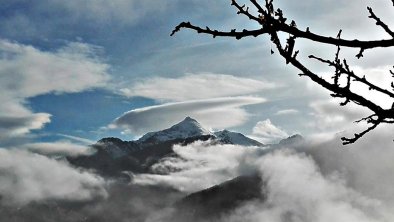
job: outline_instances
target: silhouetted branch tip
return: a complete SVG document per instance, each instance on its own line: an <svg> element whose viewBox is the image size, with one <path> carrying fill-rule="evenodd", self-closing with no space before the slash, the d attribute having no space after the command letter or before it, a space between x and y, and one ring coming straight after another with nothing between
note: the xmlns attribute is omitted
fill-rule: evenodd
<svg viewBox="0 0 394 222"><path fill-rule="evenodd" d="M363 55L363 54L365 50L364 48L360 48L360 49L359 53L355 56L359 59L364 56Z"/></svg>
<svg viewBox="0 0 394 222"><path fill-rule="evenodd" d="M371 7L367 7L367 11L368 10L370 14L369 18L371 18L375 20L376 21L376 25L381 26L384 30L387 33L391 36L394 37L394 32L390 30L390 27L389 29L388 25L381 21L381 19L375 15Z"/></svg>
<svg viewBox="0 0 394 222"><path fill-rule="evenodd" d="M354 143L362 137L367 133L376 128L380 123L381 122L378 122L374 124L365 130L360 133L356 134L355 133L353 138L342 137L341 139L343 143L343 145L346 145Z"/></svg>

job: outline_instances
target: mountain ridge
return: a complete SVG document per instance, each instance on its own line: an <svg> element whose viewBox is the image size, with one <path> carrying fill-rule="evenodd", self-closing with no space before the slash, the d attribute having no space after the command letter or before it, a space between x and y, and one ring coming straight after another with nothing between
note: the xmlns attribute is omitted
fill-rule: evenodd
<svg viewBox="0 0 394 222"><path fill-rule="evenodd" d="M96 171L103 176L116 177L123 176L123 172L127 171L135 173L150 173L150 167L161 159L176 154L172 149L174 145L178 145L185 146L197 141L209 141L208 144L226 144L246 146L265 147L267 146L240 133L224 130L216 132L211 132L207 130L197 121L190 117L186 117L184 120L166 129L159 131L147 133L138 140L130 141L124 141L118 138L110 137L100 139L97 143L91 146L97 151L91 155L85 156L67 157L68 162L75 166L85 168ZM294 141L298 142L303 138L298 135L283 140L282 145L288 144ZM268 147L276 147L274 144Z"/></svg>
<svg viewBox="0 0 394 222"><path fill-rule="evenodd" d="M246 146L265 146L265 145L244 135L240 133L227 130L224 130L220 131L214 132L214 134L220 141L221 142L227 144L241 145Z"/></svg>

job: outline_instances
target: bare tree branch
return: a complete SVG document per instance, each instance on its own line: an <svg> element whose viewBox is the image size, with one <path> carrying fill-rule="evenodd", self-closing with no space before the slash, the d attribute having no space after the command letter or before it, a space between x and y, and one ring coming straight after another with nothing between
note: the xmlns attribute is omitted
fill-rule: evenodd
<svg viewBox="0 0 394 222"><path fill-rule="evenodd" d="M259 13L263 14L264 16L268 16L268 15L264 9L262 8L260 4L258 4L256 0L250 0L251 3L257 8Z"/></svg>
<svg viewBox="0 0 394 222"><path fill-rule="evenodd" d="M381 40L365 41L361 41L356 39L352 40L339 39L331 37L322 36L317 34L311 33L313 32L302 31L294 27L290 27L290 26L285 24L283 25L279 25L278 30L278 31L282 31L290 34L293 35L298 38L303 38L322 43L353 48L367 49L381 47L390 47L394 45L394 39Z"/></svg>
<svg viewBox="0 0 394 222"><path fill-rule="evenodd" d="M389 39L363 41L356 39L341 39L341 29L336 38L317 34L310 31L309 27L304 31L298 28L295 21L286 24L287 19L284 15L282 9L275 9L273 5L273 0L265 0L265 6L258 3L257 0L249 0L252 5L257 9L258 15L253 15L246 6L238 4L237 0L231 0L231 4L238 9L237 13L245 16L249 19L259 24L262 28L255 30L247 30L237 31L234 29L228 32L215 30L211 30L209 27L203 28L193 25L189 22L182 22L172 31L171 36L183 28L190 29L215 37L220 36L238 39L251 36L256 37L262 35L271 35L271 41L276 47L280 55L284 58L286 62L292 65L301 71L300 76L305 76L322 87L330 91L332 97L345 99L339 105L344 106L351 102L368 109L374 113L355 122L364 121L372 125L362 132L354 135L354 138L342 138L343 144L348 144L356 142L359 139L382 123L394 124L394 102L391 108L387 109L383 108L374 101L366 98L356 92L352 91L351 86L352 82L358 82L368 87L369 89L390 97L394 99L394 92L381 87L368 81L365 75L361 77L357 75L352 71L347 63L346 59L341 60L339 57L341 47L352 48L359 48L359 53L355 56L361 59L365 50L381 47L394 47L394 32L373 12L372 8L368 7L369 17L375 20L376 24L385 30L392 37ZM296 40L301 38L320 43L332 45L338 47L334 60L326 60L313 55L308 57L333 67L335 71L332 77L334 82L329 82L307 68L297 57L299 50L295 50ZM277 33L287 33L289 37L284 48ZM347 79L345 85L339 83L339 79L343 76ZM390 70L391 75L394 77L394 71ZM391 85L393 91L394 91L394 81ZM391 1L394 6L394 0ZM271 54L273 53L271 48Z"/></svg>
<svg viewBox="0 0 394 222"><path fill-rule="evenodd" d="M234 0L231 0L231 5L234 5L238 10L237 14L243 14L247 16L250 20L254 20L258 22L261 22L261 19L257 17L256 17L249 13L248 7L247 6L245 10L245 5L241 6Z"/></svg>
<svg viewBox="0 0 394 222"><path fill-rule="evenodd" d="M220 36L221 37L233 37L237 39L239 39L250 36L256 37L262 34L268 33L266 32L268 31L263 28L255 30L247 30L245 29L241 31L237 31L233 29L229 32L220 31L216 30L211 30L208 26L204 29L197 26L192 25L190 22L183 22L176 26L175 29L172 31L171 36L172 36L182 28L186 28L191 29L197 31L197 33L203 33L208 34L213 36L213 38Z"/></svg>
<svg viewBox="0 0 394 222"><path fill-rule="evenodd" d="M380 123L381 122L376 122L378 123L375 123L371 126L362 132L357 134L356 135L355 133L353 138L349 138L343 137L340 139L342 140L344 145L346 145L351 144L355 142L367 133L376 128Z"/></svg>
<svg viewBox="0 0 394 222"><path fill-rule="evenodd" d="M340 74L345 74L349 76L355 80L353 81L357 81L362 83L368 86L370 90L375 90L382 93L394 98L394 93L382 88L378 87L377 85L373 84L366 79L365 75L362 77L357 76L354 72L349 69L345 69L342 65L341 63L335 63L329 60L325 60L321 58L317 57L313 55L310 55L309 58L315 59L323 63L325 63L336 68L337 69L342 73ZM346 60L344 60L346 67L350 67L346 64Z"/></svg>
<svg viewBox="0 0 394 222"><path fill-rule="evenodd" d="M286 24L277 24L273 24L270 28L278 32L281 31L287 33L296 37L297 38L303 38L322 43L353 48L359 48L363 51L366 49L381 47L392 47L394 44L394 39L377 40L367 41L363 41L356 39L353 40L339 39L332 37L328 37L315 34L309 31L302 31L295 27L292 27ZM180 24L172 31L171 36L178 32L182 28L188 28L193 29L197 31L202 31L199 33L213 34L217 33L203 32L202 28L187 23L190 22L184 22ZM260 35L268 32L266 30L260 33L257 32L256 34ZM238 36L232 35L222 35L229 37L236 37ZM258 30L264 30L263 28ZM248 31L247 29L243 31Z"/></svg>

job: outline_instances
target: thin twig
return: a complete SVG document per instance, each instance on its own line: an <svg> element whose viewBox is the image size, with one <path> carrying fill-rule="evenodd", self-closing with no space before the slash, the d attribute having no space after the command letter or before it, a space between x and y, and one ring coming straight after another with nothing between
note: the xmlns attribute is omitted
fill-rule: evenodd
<svg viewBox="0 0 394 222"><path fill-rule="evenodd" d="M376 21L376 25L381 26L387 33L393 37L394 37L394 32L390 30L390 29L386 24L381 21L381 19L376 16L373 11L371 7L367 7L368 10L370 14L369 18L371 18L375 20Z"/></svg>
<svg viewBox="0 0 394 222"><path fill-rule="evenodd" d="M234 29L229 32L225 32L216 30L211 30L208 26L204 29L197 26L192 25L190 22L183 22L176 26L170 35L171 36L172 36L177 32L179 32L181 28L186 28L191 29L197 31L197 33L202 33L212 35L214 38L219 36L222 37L232 37L238 39L244 38L245 37L252 36L256 37L260 35L269 32L263 28L254 30L248 30L244 29L243 31L237 31Z"/></svg>

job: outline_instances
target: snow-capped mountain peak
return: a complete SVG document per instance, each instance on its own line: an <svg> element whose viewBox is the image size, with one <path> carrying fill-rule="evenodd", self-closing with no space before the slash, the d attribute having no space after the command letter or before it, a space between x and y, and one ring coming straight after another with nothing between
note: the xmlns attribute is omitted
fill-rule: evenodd
<svg viewBox="0 0 394 222"><path fill-rule="evenodd" d="M249 138L240 133L233 132L226 130L222 130L224 131L219 131L214 133L218 140L219 140L223 143L228 144L233 144L247 146L262 146L263 144L255 140Z"/></svg>
<svg viewBox="0 0 394 222"><path fill-rule="evenodd" d="M206 135L212 135L212 133L208 130L203 127L199 122L194 119L190 117L186 117L184 120L178 123L167 129L160 131L147 133L138 140L138 142L159 142L172 140L177 139L182 139Z"/></svg>

